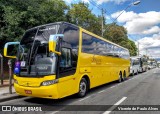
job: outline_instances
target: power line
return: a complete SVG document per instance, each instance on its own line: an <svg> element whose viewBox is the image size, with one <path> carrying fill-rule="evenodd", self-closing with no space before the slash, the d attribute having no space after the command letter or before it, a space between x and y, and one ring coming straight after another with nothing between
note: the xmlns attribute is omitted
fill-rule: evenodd
<svg viewBox="0 0 160 114"><path fill-rule="evenodd" d="M111 13L107 10L96 4L98 3L94 2L96 1L90 0L89 1L92 5L96 7L100 10L102 11L103 8L103 14L111 15ZM111 17L109 18L113 21L115 20Z"/></svg>
<svg viewBox="0 0 160 114"><path fill-rule="evenodd" d="M101 13L102 16L101 23L102 21L101 26L102 27L101 30L102 35L101 35L103 38L104 26L104 20L105 16L104 18L104 13L107 14L106 12L108 12L106 10L98 5L97 6L97 2L96 4L93 0L89 0L89 1L92 5L96 7L100 10L101 10L102 14ZM114 21L111 17L110 19L113 21ZM111 14L110 13L110 15L111 15Z"/></svg>
<svg viewBox="0 0 160 114"><path fill-rule="evenodd" d="M103 9L101 7L97 5L94 1L90 0L88 1L94 6L96 6L99 10Z"/></svg>

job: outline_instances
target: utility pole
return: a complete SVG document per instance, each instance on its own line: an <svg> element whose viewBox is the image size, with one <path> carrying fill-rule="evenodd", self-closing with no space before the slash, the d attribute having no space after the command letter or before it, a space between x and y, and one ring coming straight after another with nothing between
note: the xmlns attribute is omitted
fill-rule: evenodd
<svg viewBox="0 0 160 114"><path fill-rule="evenodd" d="M3 74L3 57L1 53L0 52L1 64L1 85L3 85L3 77L4 79Z"/></svg>
<svg viewBox="0 0 160 114"><path fill-rule="evenodd" d="M148 54L148 49L146 47L146 57Z"/></svg>
<svg viewBox="0 0 160 114"><path fill-rule="evenodd" d="M12 74L13 76L12 71L12 59L10 59L8 60L9 72L9 93L12 94Z"/></svg>
<svg viewBox="0 0 160 114"><path fill-rule="evenodd" d="M104 12L103 7L101 11L102 11L102 27L101 29L102 31L101 30L102 34L101 36L103 37L104 24L103 21L104 23Z"/></svg>
<svg viewBox="0 0 160 114"><path fill-rule="evenodd" d="M137 42L138 44L138 57L140 55L139 50L139 42Z"/></svg>

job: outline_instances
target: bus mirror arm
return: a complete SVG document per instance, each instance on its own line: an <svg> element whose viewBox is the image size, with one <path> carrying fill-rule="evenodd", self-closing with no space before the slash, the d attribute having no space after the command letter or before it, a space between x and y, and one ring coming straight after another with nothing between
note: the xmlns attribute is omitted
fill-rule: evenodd
<svg viewBox="0 0 160 114"><path fill-rule="evenodd" d="M62 34L56 34L54 35L50 35L49 40L49 52L51 52L55 53L60 56L61 54L61 52L59 52L56 50L57 46L57 44L58 44L60 39L62 38L63 40L64 35Z"/></svg>
<svg viewBox="0 0 160 114"><path fill-rule="evenodd" d="M53 52L54 51L49 51L52 52L56 54L59 56L61 56L61 52L55 51Z"/></svg>

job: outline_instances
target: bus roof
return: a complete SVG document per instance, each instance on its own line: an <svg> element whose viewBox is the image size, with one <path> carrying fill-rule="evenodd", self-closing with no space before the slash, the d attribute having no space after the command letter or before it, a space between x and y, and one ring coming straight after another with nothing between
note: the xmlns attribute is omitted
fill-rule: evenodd
<svg viewBox="0 0 160 114"><path fill-rule="evenodd" d="M41 26L36 26L27 30L28 31L41 27L46 26L57 24L61 25L59 24L65 24L73 26L76 28L80 28L79 27L73 24L66 22L62 21L60 22L56 22L47 24L39 25Z"/></svg>
<svg viewBox="0 0 160 114"><path fill-rule="evenodd" d="M115 45L124 49L128 50L128 49L121 46L108 40L93 33L86 30L81 27L77 26L77 25L66 22L62 21L60 22L56 22L42 25L38 26L32 28L27 30L28 31L41 27L50 25L59 24L66 24L76 27L76 28L80 28L81 29L87 33L89 33L89 34L98 38L105 41Z"/></svg>

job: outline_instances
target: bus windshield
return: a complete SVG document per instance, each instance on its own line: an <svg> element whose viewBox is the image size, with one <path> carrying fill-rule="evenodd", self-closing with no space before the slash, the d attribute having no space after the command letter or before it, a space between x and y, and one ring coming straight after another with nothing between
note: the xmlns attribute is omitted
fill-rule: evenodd
<svg viewBox="0 0 160 114"><path fill-rule="evenodd" d="M50 26L45 26L37 28L32 29L26 32L23 37L20 43L19 51L18 56L18 62L19 60L21 64L20 65L21 69L19 75L22 76L41 76L46 75L55 74L55 69L57 57L56 56L54 53L49 53L48 44L49 39L50 35L53 35L58 33L59 25L48 25Z"/></svg>

